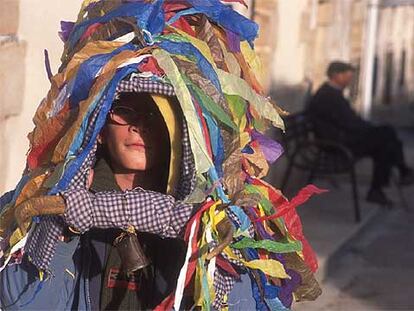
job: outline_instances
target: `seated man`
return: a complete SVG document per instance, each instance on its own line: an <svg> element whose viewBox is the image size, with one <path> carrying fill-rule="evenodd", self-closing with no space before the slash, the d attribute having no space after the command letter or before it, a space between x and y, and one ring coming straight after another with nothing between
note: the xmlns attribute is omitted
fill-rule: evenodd
<svg viewBox="0 0 414 311"><path fill-rule="evenodd" d="M371 185L367 197L368 202L378 203L382 205L388 205L392 203L381 189L388 185L392 167L397 167L400 174L400 181L401 185L407 185L414 182L414 177L413 170L407 166L404 157L402 142L398 138L393 127L383 125L377 126L364 120L360 117L352 110L350 102L344 97L343 91L352 81L354 68L349 64L341 62L332 62L329 66L327 71L328 81L322 85L312 98L308 107L309 113L315 126L316 135L320 138L333 140L345 144L353 153L355 157L363 157L367 156L373 159L374 165Z"/></svg>

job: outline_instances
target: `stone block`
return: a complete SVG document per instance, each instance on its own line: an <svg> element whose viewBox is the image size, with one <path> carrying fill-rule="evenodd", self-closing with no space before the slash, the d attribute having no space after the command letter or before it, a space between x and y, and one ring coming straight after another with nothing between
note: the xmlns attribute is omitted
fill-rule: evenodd
<svg viewBox="0 0 414 311"><path fill-rule="evenodd" d="M18 29L19 21L19 0L0 0L0 35L16 34Z"/></svg>
<svg viewBox="0 0 414 311"><path fill-rule="evenodd" d="M330 2L323 2L319 5L318 10L318 15L317 22L319 26L327 26L331 25L334 21L334 4Z"/></svg>
<svg viewBox="0 0 414 311"><path fill-rule="evenodd" d="M5 45L0 45L0 119L19 114L22 110L25 80L25 62L26 46L25 42L19 41L3 44Z"/></svg>
<svg viewBox="0 0 414 311"><path fill-rule="evenodd" d="M8 151L5 138L5 124L6 120L2 118L0 118L0 168L0 172L2 172L2 176L0 179L0 196L6 191L5 187L7 175L7 153Z"/></svg>

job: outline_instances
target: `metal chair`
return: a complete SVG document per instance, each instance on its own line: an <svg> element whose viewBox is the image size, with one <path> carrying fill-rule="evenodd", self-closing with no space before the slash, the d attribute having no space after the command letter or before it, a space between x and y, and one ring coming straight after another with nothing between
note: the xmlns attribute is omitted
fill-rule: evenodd
<svg viewBox="0 0 414 311"><path fill-rule="evenodd" d="M284 118L286 128L286 132L282 138L288 163L287 168L282 181L281 189L284 190L287 184L293 168L309 172L308 181L310 184L316 176L329 176L341 174L348 174L352 185L352 196L353 200L355 221L359 222L361 217L360 212L359 199L355 169L355 164L356 160L350 150L345 146L334 141L326 140L322 140L315 137L311 120L305 112L291 115Z"/></svg>

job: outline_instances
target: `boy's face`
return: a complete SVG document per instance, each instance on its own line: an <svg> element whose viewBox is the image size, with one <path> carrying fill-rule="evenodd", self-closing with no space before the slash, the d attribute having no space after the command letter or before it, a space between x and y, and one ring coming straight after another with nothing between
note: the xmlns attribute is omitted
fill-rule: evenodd
<svg viewBox="0 0 414 311"><path fill-rule="evenodd" d="M114 169L125 172L134 171L144 171L152 169L164 163L169 151L168 135L164 121L158 109L149 97L142 96L138 97L131 94L131 96L125 96L112 108L105 127L100 136L101 142L105 145L110 157L111 165Z"/></svg>

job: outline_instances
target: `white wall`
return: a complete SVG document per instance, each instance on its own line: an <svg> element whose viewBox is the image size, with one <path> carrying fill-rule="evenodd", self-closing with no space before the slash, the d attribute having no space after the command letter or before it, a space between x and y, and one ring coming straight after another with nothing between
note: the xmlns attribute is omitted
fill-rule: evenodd
<svg viewBox="0 0 414 311"><path fill-rule="evenodd" d="M414 6L402 6L400 7L389 7L381 10L379 22L377 48L377 55L379 60L378 65L378 86L374 97L376 104L381 104L385 86L386 58L388 52L393 52L393 69L392 96L395 101L403 103L412 100L414 95ZM406 52L405 88L400 88L398 84L401 73L401 56L404 48Z"/></svg>
<svg viewBox="0 0 414 311"><path fill-rule="evenodd" d="M277 35L275 37L277 47L273 55L272 78L275 84L283 83L284 84L298 84L302 82L304 78L305 66L304 64L305 60L305 47L302 41L301 35L302 19L303 10L307 7L309 1L299 0L290 0L288 1L278 1L278 15L274 17L278 19Z"/></svg>
<svg viewBox="0 0 414 311"><path fill-rule="evenodd" d="M302 83L307 75L313 80L316 87L324 78L325 65L332 59L340 59L349 60L356 57L360 49L353 52L351 48L357 38L350 39L352 32L352 17L356 12L351 11L352 4L358 3L363 7L366 2L350 0L335 0L324 6L329 10L320 10L314 17L312 13L312 4L318 3L317 0L278 0L275 11L271 16L275 21L275 32L268 31L276 41L271 63L271 72L273 85L297 85ZM48 49L54 74L60 64L59 60L63 46L57 34L61 20L75 20L82 0L20 0L20 12L18 38L27 42L26 57L20 61L25 63L25 80L18 91L23 93L23 109L20 115L9 118L1 124L2 134L8 142L0 148L0 159L6 159L6 169L1 172L2 178L6 178L5 187L0 186L0 192L14 188L25 166L25 158L28 147L27 135L33 128L32 118L38 105L49 89L49 85L44 66L43 49ZM414 7L402 7L398 9L382 9L378 38L378 49L380 58L377 97L382 95L384 64L386 51L394 49L397 62L403 45L407 51L407 84L408 92L414 94ZM250 15L242 6L238 6L241 12ZM258 7L260 2L269 0L256 0ZM309 29L313 23L315 29ZM10 75L17 74L10 71Z"/></svg>
<svg viewBox="0 0 414 311"><path fill-rule="evenodd" d="M11 117L6 120L5 128L8 145L7 149L1 148L0 152L6 157L8 164L6 170L2 175L6 177L4 189L0 189L0 192L14 188L20 177L25 166L25 157L29 147L28 142L27 135L33 128L33 124L31 120L37 107L42 99L47 94L50 85L45 71L43 50L48 49L50 57L52 70L55 74L59 65L59 59L63 48L63 44L57 34L60 29L60 20L75 20L81 4L82 0L21 0L20 3L18 38L27 42L26 58L21 60L25 63L25 81L20 91L24 92L23 101L23 109L20 115Z"/></svg>

